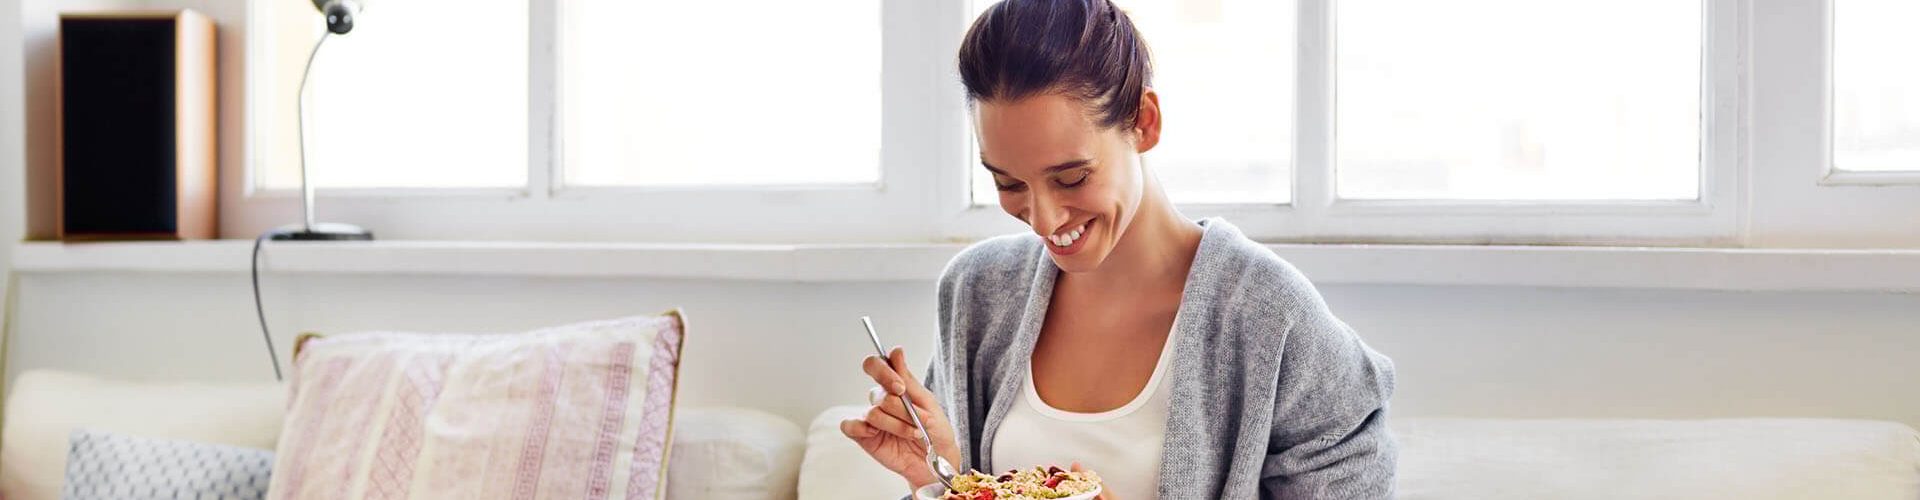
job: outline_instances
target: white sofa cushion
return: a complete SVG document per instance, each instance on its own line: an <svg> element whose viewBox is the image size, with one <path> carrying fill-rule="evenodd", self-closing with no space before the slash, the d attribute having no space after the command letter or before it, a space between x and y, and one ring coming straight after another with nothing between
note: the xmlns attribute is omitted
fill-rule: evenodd
<svg viewBox="0 0 1920 500"><path fill-rule="evenodd" d="M808 430L806 450L799 481L799 500L897 500L911 493L903 480L874 461L855 443L842 434L838 426L842 420L860 417L869 407L862 405L835 406L819 414L812 422Z"/></svg>
<svg viewBox="0 0 1920 500"><path fill-rule="evenodd" d="M52 500L60 497L72 431L82 428L139 436L268 449L274 448L284 410L285 388L274 382L219 384L116 381L79 374L36 370L19 374L6 400L4 430L0 432L0 496L10 500Z"/></svg>
<svg viewBox="0 0 1920 500"><path fill-rule="evenodd" d="M1547 420L1409 419L1391 423L1400 444L1398 498L1413 500L1473 498L1483 500L1518 499L1797 499L1912 500L1920 497L1920 434L1898 423L1850 420L1783 419L1681 420Z"/></svg>
<svg viewBox="0 0 1920 500"><path fill-rule="evenodd" d="M274 456L270 450L229 446L178 440L149 438L82 429L72 435L62 500L118 500L131 497L150 498L211 498L240 500L265 498Z"/></svg>
<svg viewBox="0 0 1920 500"><path fill-rule="evenodd" d="M790 421L762 411L737 408L685 408L680 410L671 453L671 465L668 469L667 496L668 500L793 500L796 496L796 486L806 442L800 428Z"/></svg>

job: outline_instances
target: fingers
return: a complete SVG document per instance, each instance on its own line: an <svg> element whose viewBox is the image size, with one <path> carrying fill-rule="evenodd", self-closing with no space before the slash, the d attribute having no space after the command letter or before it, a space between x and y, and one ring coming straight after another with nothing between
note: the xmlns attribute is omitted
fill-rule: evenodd
<svg viewBox="0 0 1920 500"><path fill-rule="evenodd" d="M886 390L890 394L902 394L906 389L906 384L902 377L877 356L868 356L863 359L862 367L866 374L880 387Z"/></svg>
<svg viewBox="0 0 1920 500"><path fill-rule="evenodd" d="M886 361L874 355L863 359L863 370L878 384L890 394L895 395L905 394L914 401L916 408L924 411L935 407L938 403L936 397L920 383L909 368L903 348L895 347L890 351Z"/></svg>
<svg viewBox="0 0 1920 500"><path fill-rule="evenodd" d="M891 368L899 374L909 385L919 385L917 379L913 374L911 369L908 365L904 351L904 348L896 346L889 353L888 360Z"/></svg>
<svg viewBox="0 0 1920 500"><path fill-rule="evenodd" d="M913 424L913 416L905 412L903 400L899 396L887 395L872 406L886 414L909 424ZM915 401L915 409L929 426L938 425L932 419L938 409L923 401Z"/></svg>
<svg viewBox="0 0 1920 500"><path fill-rule="evenodd" d="M906 386L906 394L915 402L915 406L923 411L937 407L938 401L934 394L919 381L908 364L903 348L896 347L890 352L889 361L892 369L898 373L905 382Z"/></svg>
<svg viewBox="0 0 1920 500"><path fill-rule="evenodd" d="M887 433L905 439L917 441L921 440L921 436L917 427L909 422L884 411L879 407L869 408L864 420L867 424Z"/></svg>
<svg viewBox="0 0 1920 500"><path fill-rule="evenodd" d="M883 434L881 431L867 424L865 421L857 419L848 419L840 422L840 430L848 437L857 440L864 440Z"/></svg>
<svg viewBox="0 0 1920 500"><path fill-rule="evenodd" d="M903 348L897 346L890 350L885 358L878 356L868 356L863 359L862 368L886 394L876 402L871 396L868 401L875 404L869 413L878 416L883 416L904 426L899 433L890 428L890 422L877 422L870 418L869 423L881 430L910 439L920 439L920 434L911 417L904 409L903 397L911 403L923 419L930 419L929 425L937 425L941 422L937 398L916 379L908 365Z"/></svg>

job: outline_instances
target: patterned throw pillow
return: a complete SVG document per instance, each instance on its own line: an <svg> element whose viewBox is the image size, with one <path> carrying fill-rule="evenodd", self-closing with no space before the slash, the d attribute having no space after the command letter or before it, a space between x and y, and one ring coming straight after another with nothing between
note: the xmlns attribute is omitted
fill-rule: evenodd
<svg viewBox="0 0 1920 500"><path fill-rule="evenodd" d="M296 348L290 405L279 443L269 496L278 499L507 498L662 499L682 332L681 316L676 312L656 317L638 317L563 326L519 334L433 334L378 332L310 338Z"/></svg>
<svg viewBox="0 0 1920 500"><path fill-rule="evenodd" d="M274 454L267 450L173 440L137 437L80 429L71 433L63 500L124 499L258 499L265 498Z"/></svg>

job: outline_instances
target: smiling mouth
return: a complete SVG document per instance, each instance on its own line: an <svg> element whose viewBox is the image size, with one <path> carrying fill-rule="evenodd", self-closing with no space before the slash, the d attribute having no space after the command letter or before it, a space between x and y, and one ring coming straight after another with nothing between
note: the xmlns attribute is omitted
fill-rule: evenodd
<svg viewBox="0 0 1920 500"><path fill-rule="evenodd" d="M1047 238L1052 245L1062 248L1068 248L1073 246L1086 237L1093 219L1090 219L1081 225L1071 230L1055 234Z"/></svg>

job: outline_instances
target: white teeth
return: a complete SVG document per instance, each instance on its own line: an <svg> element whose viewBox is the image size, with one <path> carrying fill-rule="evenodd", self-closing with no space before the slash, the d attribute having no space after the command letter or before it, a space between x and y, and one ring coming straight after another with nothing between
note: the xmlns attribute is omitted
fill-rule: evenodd
<svg viewBox="0 0 1920 500"><path fill-rule="evenodd" d="M1091 221L1089 223L1065 233L1057 234L1047 237L1049 241L1057 246L1065 247L1070 246L1081 238L1086 230Z"/></svg>

